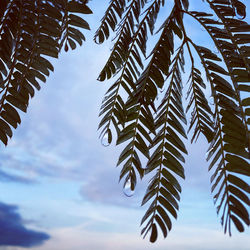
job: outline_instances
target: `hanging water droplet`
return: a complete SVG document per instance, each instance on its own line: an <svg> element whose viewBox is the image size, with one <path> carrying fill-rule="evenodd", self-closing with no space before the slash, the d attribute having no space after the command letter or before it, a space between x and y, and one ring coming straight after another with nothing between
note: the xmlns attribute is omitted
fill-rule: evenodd
<svg viewBox="0 0 250 250"><path fill-rule="evenodd" d="M209 99L209 103L210 105L214 105L214 98L211 96Z"/></svg>
<svg viewBox="0 0 250 250"><path fill-rule="evenodd" d="M101 140L102 145L106 147L109 146L112 140L112 136L111 131L112 130L108 129L103 136Z"/></svg>
<svg viewBox="0 0 250 250"><path fill-rule="evenodd" d="M124 194L129 197L133 196L135 191L135 188L133 184L132 184L130 179L128 179L125 184L123 190Z"/></svg>
<svg viewBox="0 0 250 250"><path fill-rule="evenodd" d="M101 141L102 145L106 147L107 146L109 146L108 139L108 134L106 133L105 132L104 136L103 136Z"/></svg>
<svg viewBox="0 0 250 250"><path fill-rule="evenodd" d="M19 93L21 89L21 86L19 84L17 87L17 92Z"/></svg>

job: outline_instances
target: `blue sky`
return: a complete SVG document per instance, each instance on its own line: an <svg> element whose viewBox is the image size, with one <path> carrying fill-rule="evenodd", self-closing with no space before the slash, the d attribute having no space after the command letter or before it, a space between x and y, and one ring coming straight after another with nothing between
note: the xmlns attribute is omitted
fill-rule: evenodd
<svg viewBox="0 0 250 250"><path fill-rule="evenodd" d="M147 208L139 206L145 190L147 180L139 184L134 195L129 198L123 194L122 185L118 183L119 169L115 168L120 149L113 146L103 147L99 141L97 129L99 120L98 115L101 101L106 90L111 82L100 83L96 79L109 54L111 43L106 43L100 46L93 43L92 38L98 24L96 20L100 20L108 1L100 1L104 5L99 7L100 0L90 1L90 7L94 11L94 15L86 17L93 30L87 34L87 42L75 51L66 54L62 53L60 59L54 61L55 70L44 85L31 102L28 113L22 116L22 124L15 132L13 138L7 147L0 146L0 225L8 225L12 238L6 243L0 235L0 249L15 250L21 249L64 250L73 249L102 250L124 250L128 248L132 250L153 249L159 250L166 249L184 250L213 249L234 249L245 250L250 244L250 233L249 229L243 234L235 233L232 238L224 235L215 211L210 192L209 177L207 170L207 164L204 159L207 146L204 138L200 138L198 143L189 147L189 155L186 161L186 180L183 184L183 189L178 220L174 222L173 228L167 239L163 240L161 235L154 245L140 237L140 220ZM187 31L198 37L191 25ZM248 1L244 2L250 8Z"/></svg>

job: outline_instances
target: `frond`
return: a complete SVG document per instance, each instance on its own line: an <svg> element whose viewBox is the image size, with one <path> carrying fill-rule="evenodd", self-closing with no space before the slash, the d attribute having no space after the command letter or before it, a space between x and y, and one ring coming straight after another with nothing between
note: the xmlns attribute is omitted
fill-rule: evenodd
<svg viewBox="0 0 250 250"><path fill-rule="evenodd" d="M87 1L83 1L83 0L79 2L75 1L65 1L63 5L61 6L64 12L63 14L61 26L61 36L59 49L61 49L64 45L64 49L67 53L69 46L72 50L76 49L76 43L77 43L81 46L83 41L85 41L85 37L81 31L78 29L81 28L89 30L90 28L88 24L79 14L92 14L92 12L86 4L83 3Z"/></svg>
<svg viewBox="0 0 250 250"><path fill-rule="evenodd" d="M97 31L96 32L94 39L96 43L103 43L106 38L107 40L110 34L109 29L111 28L112 32L113 30L114 32L118 22L118 18L121 19L123 14L124 13L127 2L126 0L111 0L109 5L106 11L104 16L101 21L101 23Z"/></svg>
<svg viewBox="0 0 250 250"><path fill-rule="evenodd" d="M236 166L229 161L230 157L232 157L243 163L243 171L239 170L238 173L245 175L249 175L249 172L246 168L247 162L243 159L249 156L246 150L246 140L247 136L243 121L239 118L241 117L240 109L237 105L235 94L230 84L219 75L222 74L229 74L216 65L215 63L212 64L206 60L207 55L211 58L211 51L197 46L192 42L191 42L201 59L204 68L211 85L214 100L215 110L215 133L207 154L207 160L211 160L209 167L209 170L217 166L211 178L212 192L217 192L214 196L214 202L219 204L217 207L217 213L221 212L221 223L224 227L224 231L229 233L231 236L231 221L235 222L236 228L243 232L244 228L240 221L238 221L238 216L249 226L249 215L243 204L233 196L233 201L231 200L232 194L229 188L231 184L227 176L233 172L237 172L233 170ZM235 213L234 206L238 205L244 211L243 215ZM228 168L229 164L232 168ZM238 176L233 175L233 178ZM221 207L223 207L222 212Z"/></svg>
<svg viewBox="0 0 250 250"><path fill-rule="evenodd" d="M47 58L52 57L57 58L61 48L60 44L66 41L65 44L69 43L72 49L76 48L74 40L81 44L80 40L83 40L83 34L75 27L89 29L88 24L80 17L72 13L77 13L90 14L91 12L87 6L85 1L45 1L30 1L26 0L18 1L14 0L7 3L1 1L1 11L2 15L0 25L0 123L0 140L7 146L8 138L12 136L12 131L11 127L16 128L21 123L19 110L26 112L27 110L30 98L34 96L35 89L40 90L40 81L45 82L51 71L53 71L53 67Z"/></svg>
<svg viewBox="0 0 250 250"><path fill-rule="evenodd" d="M196 138L196 141L200 133L204 134L204 135L209 143L213 138L213 133L214 128L212 119L213 113L203 92L201 89L206 87L201 76L201 72L196 68L195 68L193 64L192 67L190 77L190 84L189 89L187 95L187 99L189 96L189 102L186 109L186 113L193 105L193 110L191 114L191 118L190 123L188 130L188 132L195 126L194 132L190 142L193 142Z"/></svg>
<svg viewBox="0 0 250 250"><path fill-rule="evenodd" d="M137 96L132 92L136 90L136 83L141 70L137 68L142 66L142 62L140 53L145 54L146 52L147 31L152 25L152 16L157 14L152 14L153 10L158 13L160 7L161 1L156 0L148 7L134 34L131 31L129 19L124 18L124 26L127 22L128 30L124 30L125 34L121 33L119 38L116 43L106 65L99 76L99 80L104 80L109 78L118 71L121 66L123 67L119 77L106 93L103 102L100 113L100 115L104 115L99 125L99 128L103 127L101 134L102 137L106 135L110 129L111 125L115 126L118 136L120 130L119 125L124 126L125 122L125 108L123 99L120 94L121 90L125 91L129 97ZM132 33L134 37L130 37ZM131 5L135 2L131 2Z"/></svg>
<svg viewBox="0 0 250 250"><path fill-rule="evenodd" d="M239 178L237 174L249 176L249 163L243 158L248 157L245 147L245 143L246 135L244 127L241 120L230 111L233 104L229 105L228 99L219 94L219 104L227 104L227 109L218 106L220 114L217 115L217 120L215 136L209 148L207 160L211 160L209 167L209 170L216 167L211 178L212 188L212 192L215 192L214 199L214 203L217 204L217 213L221 215L221 223L224 227L224 233L228 231L231 236L231 221L233 221L236 227L241 232L245 231L242 222L249 226L249 215L246 207L250 206L250 203L246 193L249 193L249 187L241 189L242 188L230 180L240 179L244 183L244 178Z"/></svg>
<svg viewBox="0 0 250 250"><path fill-rule="evenodd" d="M216 62L210 61L212 60L216 61L213 56L209 61L205 62L210 64L208 69L211 69L217 73L228 75L231 79L232 84L228 83L223 85L224 91L222 90L222 86L217 86L225 95L225 91L231 91L231 97L233 97L238 104L237 104L241 110L240 115L246 130L247 137L248 137L247 118L242 104L241 91L245 91L244 84L242 89L241 84L249 81L250 79L247 72L249 71L249 60L246 56L241 53L241 49L235 38L238 34L232 34L232 30L224 27L228 27L228 23L232 22L233 18L229 18L230 15L234 14L234 11L232 7L228 6L228 3L223 3L226 7L226 14L225 14L227 18L223 17L223 12L220 7L224 6L219 1L220 11L216 8L217 5L210 3L213 9L216 10L216 14L218 14L221 21L217 21L213 18L211 14L196 12L190 12L189 14L199 21L201 25L205 28L208 33L213 40L214 43L221 55L223 60L228 70L226 70L220 66ZM248 24L244 22L237 19L236 23L242 24L243 27ZM214 74L215 82L218 75ZM248 147L250 151L249 141L247 139ZM241 41L244 43L247 41ZM223 28L220 26L224 26Z"/></svg>
<svg viewBox="0 0 250 250"><path fill-rule="evenodd" d="M128 182L131 184L131 190L134 190L136 185L137 180L136 173L142 178L144 174L144 170L142 167L139 155L140 152L144 157L149 158L149 153L148 144L152 142L151 138L148 131L151 133L155 133L154 123L152 114L150 110L147 106L135 102L133 98L132 98L127 101L126 106L126 122L130 123L120 132L117 141L117 145L125 142L129 142L128 143L121 153L118 161L117 166L122 163L123 165L120 175L120 180L125 177L124 188Z"/></svg>
<svg viewBox="0 0 250 250"><path fill-rule="evenodd" d="M247 142L248 151L250 152L250 143L248 131L247 118L247 106L249 107L249 103L248 105L243 105L242 94L245 96L245 92L249 92L244 87L244 83L250 82L250 75L249 77L250 67L250 62L249 57L246 52L250 47L245 45L250 43L249 29L249 25L247 22L234 18L236 13L244 18L246 14L246 7L242 2L233 0L231 7L227 6L227 11L225 11L225 5L215 1L210 3L210 7L221 20L224 26L226 37L221 37L227 40L221 39L217 39L218 46L220 46L220 50L222 54L224 60L226 64L236 92L236 97L240 107L241 111L241 115L243 122L245 126Z"/></svg>
<svg viewBox="0 0 250 250"><path fill-rule="evenodd" d="M156 241L158 233L158 228L160 228L165 238L172 227L172 224L170 215L176 219L179 206L181 188L179 183L175 176L176 175L182 178L185 178L184 169L180 161L184 163L185 160L182 154L187 152L183 142L179 137L180 135L187 139L186 134L181 122L181 121L185 121L185 115L182 106L182 89L180 68L183 63L181 59L182 50L185 43L183 42L172 62L172 67L168 76L169 84L166 94L161 103L158 109L158 113L155 119L155 124L157 132L150 146L154 151L147 163L146 174L156 170L156 173L150 182L142 202L142 206L150 200L153 200L150 206L142 219L141 224L147 223L146 224L141 233L145 236L151 231L150 241L152 242Z"/></svg>
<svg viewBox="0 0 250 250"><path fill-rule="evenodd" d="M106 64L99 75L98 80L103 81L110 78L118 73L121 68L124 67L129 56L133 57L132 63L135 68L137 63L139 67L143 68L143 65L141 57L141 53L146 57L146 52L147 32L148 28L152 35L154 29L154 25L156 18L161 6L164 4L164 1L156 0L144 11L143 19L139 21L139 17L141 13L144 2L140 4L136 1L132 1L128 7L125 15L122 20L119 24L116 34L117 39L114 45L110 56ZM135 28L135 22L139 22L136 31Z"/></svg>
<svg viewBox="0 0 250 250"><path fill-rule="evenodd" d="M152 52L146 57L147 34L152 34L157 16L165 1L145 1L145 12L142 7L134 14L132 5L142 6L140 1L130 0L124 8L124 12L120 22L116 21L116 41L108 61L99 75L99 80L104 81L119 73L120 75L107 92L101 110L102 119L100 125L103 129L103 134L108 137L109 144L112 139L112 124L118 133L118 145L126 140L127 144L120 157L118 164L124 164L120 175L134 190L137 174L141 177L146 173L156 172L150 182L142 203L152 202L142 220L145 225L142 231L144 237L150 232L150 241L155 242L160 228L165 238L172 227L171 216L176 219L181 190L178 178L184 178L183 154L188 153L180 136L187 137L182 122L187 125L182 105L182 85L180 69L184 69L184 57L183 48L186 44L190 56L191 66L189 81L187 112L192 108L191 118L188 131L193 130L192 143L202 133L210 144L207 156L209 162L209 169L214 171L211 178L212 190L215 194L213 199L217 205L217 211L221 216L221 221L225 231L231 235L231 221L240 232L244 231L244 225L249 226L249 215L247 210L249 189L245 179L249 174L249 109L250 99L246 95L249 91L249 23L234 17L238 15L244 18L246 14L246 6L239 0L207 0L202 2L207 4L209 12L189 11L189 0L174 0L172 10L159 30L160 34ZM208 48L196 44L186 32L183 15L188 15L201 24L207 34L209 34L219 54L214 53ZM155 108L159 90L169 82L166 94L158 109ZM190 45L197 53L201 61L207 80L203 79L203 73L197 66ZM214 105L209 103L204 92L205 87L210 87ZM141 165L141 154L148 158L148 163L145 171ZM106 27L103 37L108 38L110 29ZM174 53L174 46L182 41L181 47ZM123 95L124 91L128 100L124 101ZM152 119L152 111L156 112ZM105 21L112 29L112 25ZM166 76L168 81L163 80ZM143 58L147 60L145 64Z"/></svg>
<svg viewBox="0 0 250 250"><path fill-rule="evenodd" d="M164 79L169 73L169 69L171 62L171 56L174 52L174 46L173 33L178 34L182 39L182 34L180 28L176 24L175 16L176 8L173 8L172 12L164 23L164 27L162 31L161 35L157 43L148 57L151 57L150 61L145 69L140 75L136 83L136 88L134 91L135 95L139 95L140 92L145 91L146 93L144 94L145 98L144 102L148 104L153 106L158 93L158 89L162 88L164 84Z"/></svg>
<svg viewBox="0 0 250 250"><path fill-rule="evenodd" d="M139 22L139 18L141 11L144 7L147 2L147 0L131 0L131 3L129 4L130 1L120 0L111 0L109 6L106 11L104 17L102 18L101 23L97 31L96 32L94 39L96 43L103 43L105 39L108 39L110 34L110 29L113 31L117 31L117 37L125 29L131 30L132 34L134 29L135 23L135 21ZM118 23L118 19L120 20ZM117 26L117 30L116 29Z"/></svg>

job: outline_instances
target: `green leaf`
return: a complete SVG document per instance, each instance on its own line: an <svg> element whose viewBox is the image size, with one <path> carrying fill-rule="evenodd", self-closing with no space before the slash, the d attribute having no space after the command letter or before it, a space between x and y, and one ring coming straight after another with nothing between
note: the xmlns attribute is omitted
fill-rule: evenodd
<svg viewBox="0 0 250 250"><path fill-rule="evenodd" d="M242 105L245 106L250 106L250 97L246 98L242 100Z"/></svg>
<svg viewBox="0 0 250 250"><path fill-rule="evenodd" d="M67 5L68 9L68 11L73 12L85 14L92 14L92 12L88 6L84 4L80 4L80 3L74 1L70 1Z"/></svg>
<svg viewBox="0 0 250 250"><path fill-rule="evenodd" d="M158 206L156 207L157 211L165 223L168 228L169 232L172 228L172 223L168 215L165 211L161 206Z"/></svg>
<svg viewBox="0 0 250 250"><path fill-rule="evenodd" d="M0 130L11 138L13 134L11 129L9 125L4 120L0 119Z"/></svg>
<svg viewBox="0 0 250 250"><path fill-rule="evenodd" d="M167 230L165 225L163 221L160 216L157 215L156 214L155 219L157 223L160 227L162 231L164 237L166 238L167 236Z"/></svg>
<svg viewBox="0 0 250 250"><path fill-rule="evenodd" d="M153 223L151 229L151 231L150 242L154 243L157 239L157 234L158 236L157 231L156 225L157 224Z"/></svg>
<svg viewBox="0 0 250 250"><path fill-rule="evenodd" d="M229 174L228 177L228 179L231 183L244 190L245 192L250 193L250 187L245 181L234 175Z"/></svg>
<svg viewBox="0 0 250 250"><path fill-rule="evenodd" d="M12 106L7 103L3 106L6 111L16 122L20 124L21 122L21 121L20 117L18 113Z"/></svg>
<svg viewBox="0 0 250 250"><path fill-rule="evenodd" d="M86 29L90 30L89 24L83 19L80 17L76 15L72 14L70 14L69 17L69 24L75 26Z"/></svg>
<svg viewBox="0 0 250 250"><path fill-rule="evenodd" d="M231 217L236 227L239 232L244 232L244 228L240 220L239 219L238 220L236 216L232 215L231 216Z"/></svg>
<svg viewBox="0 0 250 250"><path fill-rule="evenodd" d="M7 145L8 139L5 133L0 129L0 140L6 145Z"/></svg>

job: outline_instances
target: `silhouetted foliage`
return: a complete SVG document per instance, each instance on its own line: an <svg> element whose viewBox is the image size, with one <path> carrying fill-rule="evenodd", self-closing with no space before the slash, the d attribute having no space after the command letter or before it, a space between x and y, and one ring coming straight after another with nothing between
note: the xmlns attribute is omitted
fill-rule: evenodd
<svg viewBox="0 0 250 250"><path fill-rule="evenodd" d="M39 81L45 82L51 71L55 70L48 59L50 57L58 58L59 53L63 47L66 52L69 48L76 49L76 43L81 45L85 38L81 31L77 28L89 29L88 23L78 15L80 14L88 14L92 13L86 4L87 0L72 1L58 0L50 1L36 0L32 1L26 0L1 0L0 5L0 99L0 139L6 146L9 137L12 137L12 127L15 128L22 122L19 115L19 110L26 112L30 98L34 96L35 89L40 90L40 85Z"/></svg>
<svg viewBox="0 0 250 250"><path fill-rule="evenodd" d="M217 212L220 216L224 231L231 235L231 221L239 232L244 232L244 225L249 226L249 215L247 208L250 204L248 196L250 189L246 181L250 174L249 163L249 131L250 99L247 95L249 91L250 69L250 25L243 20L246 15L246 6L239 0L202 0L205 12L189 9L189 0L180 0L168 1L169 13L156 33L154 28L158 15L165 4L165 0L111 0L94 38L97 43L103 43L114 31L116 35L110 56L98 78L101 82L115 76L115 81L108 90L103 101L100 114L102 118L99 125L102 139L108 146L116 137L116 144L125 144L124 148L120 155L117 165L122 165L120 180L124 179L124 188L134 191L138 177L142 178L147 174L153 174L141 204L151 203L140 223L144 225L141 233L145 236L150 233L150 242L156 241L160 228L165 238L172 227L172 217L177 218L181 189L178 179L185 178L184 168L186 149L185 142L187 138L185 127L192 132L191 142L196 141L200 134L204 135L209 144L207 155L209 170L213 171L211 182ZM63 47L65 51L76 48L77 42L80 46L85 39L79 28L89 29L88 24L80 15L92 13L85 0L1 0L0 6L0 140L6 145L12 134L12 128L16 128L21 122L19 114L20 110L26 112L30 98L34 96L34 89L40 89L40 81L45 82L53 68L48 58L57 57ZM209 35L218 53L212 52L211 48L195 42L185 28L185 22L187 15L203 27L205 33ZM183 101L183 87L182 76L184 72L185 60L189 60L188 75L187 103ZM148 37L156 34L158 38L152 51L148 52L146 48ZM206 86L211 91L212 103L208 101L205 91ZM142 167L141 158L147 158L147 166ZM185 114L191 110L191 118L188 122Z"/></svg>
<svg viewBox="0 0 250 250"><path fill-rule="evenodd" d="M129 1L112 0L95 35L95 42L101 43L108 39L111 32L115 32L116 38L109 58L98 78L101 82L116 75L116 80L106 93L100 112L102 119L99 126L102 130L100 136L110 144L114 136L112 130L116 131L116 144L126 144L116 165L122 165L120 179L125 179L123 187L135 189L137 178L153 172L154 176L149 183L141 205L151 202L141 222L144 226L141 232L145 237L150 231L150 241L155 242L160 228L165 238L172 227L172 217L177 218L181 189L178 178L185 178L184 169L184 154L188 154L183 140L187 138L184 126L188 125L188 132L192 131L191 142L196 141L201 133L205 136L209 144L207 159L210 163L209 170L213 171L211 181L217 213L221 215L221 223L224 227L224 231L231 235L231 221L239 231L244 232L244 224L249 226L249 215L247 209L250 203L247 195L250 191L249 185L245 181L250 174L249 161L249 110L250 98L245 96L249 93L250 67L250 25L243 20L246 15L246 6L239 0L223 0L203 1L205 12L189 9L189 0L177 0L167 3L170 11L158 31L154 33L154 28L158 15L166 1L158 0L133 0ZM185 16L188 16L201 25L212 41L211 47L215 46L219 53L215 54L210 48L194 42L186 30ZM186 108L183 108L183 88L182 77L186 57L190 62L189 73ZM148 36L156 34L160 35L152 51L148 54L146 48ZM210 88L213 105L209 103L204 91L206 87ZM140 162L143 157L148 160L145 169ZM186 122L186 114L192 109L190 121ZM197 63L197 56L201 61Z"/></svg>

